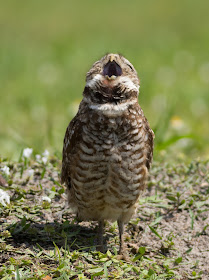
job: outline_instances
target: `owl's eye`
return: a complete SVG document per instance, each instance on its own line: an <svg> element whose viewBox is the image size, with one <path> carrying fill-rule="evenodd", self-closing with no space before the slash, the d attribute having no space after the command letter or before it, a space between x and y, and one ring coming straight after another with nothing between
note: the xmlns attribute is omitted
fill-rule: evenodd
<svg viewBox="0 0 209 280"><path fill-rule="evenodd" d="M132 71L134 71L133 67L129 64L127 64Z"/></svg>

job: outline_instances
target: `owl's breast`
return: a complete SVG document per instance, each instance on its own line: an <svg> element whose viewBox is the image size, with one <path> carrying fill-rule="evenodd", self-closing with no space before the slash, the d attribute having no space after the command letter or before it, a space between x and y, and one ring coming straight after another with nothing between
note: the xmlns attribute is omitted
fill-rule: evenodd
<svg viewBox="0 0 209 280"><path fill-rule="evenodd" d="M144 151L144 135L140 117L129 114L123 117L109 117L97 114L90 117L83 127L81 140L77 145L77 151L73 156L71 163L71 178L75 191L76 199L83 204L92 204L96 205L98 201L102 204L106 204L119 209L129 208L137 199L141 189L143 189L147 171L144 162L145 158Z"/></svg>

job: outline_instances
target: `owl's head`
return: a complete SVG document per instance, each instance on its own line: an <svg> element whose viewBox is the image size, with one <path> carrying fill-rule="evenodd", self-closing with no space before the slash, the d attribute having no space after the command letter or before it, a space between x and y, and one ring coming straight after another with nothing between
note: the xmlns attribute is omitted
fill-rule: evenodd
<svg viewBox="0 0 209 280"><path fill-rule="evenodd" d="M91 98L93 102L99 102L103 103L108 102L118 102L122 100L127 99L138 96L139 88L139 81L137 73L135 69L131 63L127 59L121 55L117 54L107 54L98 61L94 63L92 67L86 76L86 86L84 92L84 96L88 95L89 97L91 94Z"/></svg>

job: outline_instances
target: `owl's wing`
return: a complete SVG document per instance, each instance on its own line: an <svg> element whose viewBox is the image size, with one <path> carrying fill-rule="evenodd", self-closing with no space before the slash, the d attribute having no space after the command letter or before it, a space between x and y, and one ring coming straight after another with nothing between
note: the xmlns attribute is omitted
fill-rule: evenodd
<svg viewBox="0 0 209 280"><path fill-rule="evenodd" d="M79 140L81 136L82 128L83 125L81 120L81 116L78 112L77 115L72 119L67 128L64 139L63 150L62 166L61 177L61 183L66 183L67 186L70 187L71 180L70 175L71 158L74 153L75 153L76 149L76 143L79 143Z"/></svg>
<svg viewBox="0 0 209 280"><path fill-rule="evenodd" d="M148 122L145 116L143 119L144 123L145 135L145 142L146 158L146 167L149 169L151 166L152 161L153 157L154 140L155 135L154 134L154 133L150 127Z"/></svg>

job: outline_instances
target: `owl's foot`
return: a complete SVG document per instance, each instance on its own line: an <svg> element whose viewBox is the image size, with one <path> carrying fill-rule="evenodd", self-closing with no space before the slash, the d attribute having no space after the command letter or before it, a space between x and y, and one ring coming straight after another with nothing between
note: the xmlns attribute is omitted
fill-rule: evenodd
<svg viewBox="0 0 209 280"><path fill-rule="evenodd" d="M129 255L125 252L120 252L119 250L119 253L116 258L118 259L116 260L123 260L127 262L131 262Z"/></svg>
<svg viewBox="0 0 209 280"><path fill-rule="evenodd" d="M104 245L103 244L99 244L96 246L96 250L102 252L100 253L105 253Z"/></svg>

